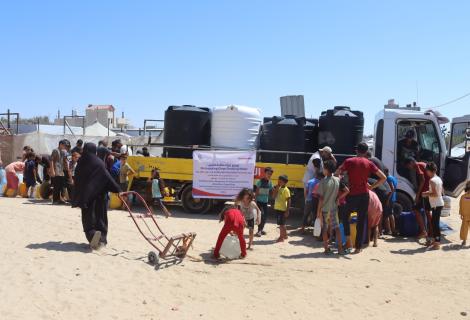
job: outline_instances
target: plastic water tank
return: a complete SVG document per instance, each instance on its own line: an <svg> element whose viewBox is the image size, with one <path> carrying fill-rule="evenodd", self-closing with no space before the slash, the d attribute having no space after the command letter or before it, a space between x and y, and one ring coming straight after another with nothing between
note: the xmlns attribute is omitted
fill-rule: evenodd
<svg viewBox="0 0 470 320"><path fill-rule="evenodd" d="M266 118L262 128L260 147L263 150L304 152L305 146L305 131L304 127L306 122L305 118L292 116L279 117L275 116L270 119ZM280 153L261 152L259 157L261 161L273 163L287 163L301 164L305 163L305 158L303 154L289 154L288 152ZM287 154L289 155L287 160Z"/></svg>
<svg viewBox="0 0 470 320"><path fill-rule="evenodd" d="M212 112L211 147L220 147L242 149L256 149L258 144L258 138L260 130L260 126L262 121L261 113L259 109L250 107L232 105L228 106L220 107L215 107Z"/></svg>
<svg viewBox="0 0 470 320"><path fill-rule="evenodd" d="M319 133L318 137L319 147L330 146L335 154L341 154L350 155L355 154L355 147L361 142L363 138L364 120L363 113L359 111L352 111L349 107L341 106L335 106L334 109L325 111L321 115L319 119Z"/></svg>
<svg viewBox="0 0 470 320"><path fill-rule="evenodd" d="M318 119L306 119L306 122L304 126L305 140L305 146L304 150L306 153L313 153L317 151L318 149ZM307 154L305 157L305 164L309 159L310 157L311 156Z"/></svg>
<svg viewBox="0 0 470 320"><path fill-rule="evenodd" d="M210 145L211 123L211 113L209 108L205 108L188 105L181 106L169 106L165 112L164 127L164 144L168 145L183 146L190 146L197 145L208 146ZM192 158L192 150L166 147L164 150L164 156L180 158Z"/></svg>

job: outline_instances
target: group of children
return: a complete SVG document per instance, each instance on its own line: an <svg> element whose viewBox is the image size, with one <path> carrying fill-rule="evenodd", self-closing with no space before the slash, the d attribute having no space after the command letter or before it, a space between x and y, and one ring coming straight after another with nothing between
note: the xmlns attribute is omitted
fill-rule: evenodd
<svg viewBox="0 0 470 320"><path fill-rule="evenodd" d="M317 170L315 176L305 184L305 205L301 228L302 232L317 219L321 225L321 236L325 254L332 254L331 246L333 241L337 244L339 256L351 253L354 245L351 241L350 223L351 213L347 204L347 197L350 193L347 176L340 174L342 170L337 170L335 161L329 160L323 162L321 170ZM218 259L220 247L226 235L230 232L236 232L239 238L243 240L243 231L244 227L248 228L249 234L248 250L253 248L254 228L258 225L257 237L267 234L264 231L270 198L274 199L273 209L280 232L276 242L282 242L288 239L286 220L289 215L289 209L291 202L291 193L287 186L288 177L284 175L278 176L278 183L274 186L271 180L273 173L272 168L267 167L263 178L257 181L254 187L254 192L249 189L243 189L236 198L235 206L224 211L221 216L221 221L225 221L224 228L219 236L214 256ZM401 212L396 203L397 197L396 193L397 179L385 168L385 174L389 192L383 197L379 197L373 190L368 190L367 227L362 241L367 246L371 240L376 248L378 236L383 232L392 235L397 235L395 219ZM439 223L441 212L444 205L442 180L437 174L437 167L433 162L425 164L424 173L429 181L429 187L421 193L422 198L429 202L431 211L428 234L430 239L426 245L432 249L438 249L441 241ZM460 236L462 240L462 246L466 245L467 236L470 226L470 181L466 183L465 193L460 200L460 214L462 221ZM245 241L239 241L242 248L242 257L246 256Z"/></svg>

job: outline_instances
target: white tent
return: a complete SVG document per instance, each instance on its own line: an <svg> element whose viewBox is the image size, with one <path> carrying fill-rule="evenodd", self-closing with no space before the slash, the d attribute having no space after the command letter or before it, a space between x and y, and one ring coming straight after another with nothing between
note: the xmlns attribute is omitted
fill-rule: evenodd
<svg viewBox="0 0 470 320"><path fill-rule="evenodd" d="M116 134L112 131L107 128L97 121L96 121L91 125L86 127L85 130L85 134L88 136L104 136L102 137L109 136L116 136Z"/></svg>

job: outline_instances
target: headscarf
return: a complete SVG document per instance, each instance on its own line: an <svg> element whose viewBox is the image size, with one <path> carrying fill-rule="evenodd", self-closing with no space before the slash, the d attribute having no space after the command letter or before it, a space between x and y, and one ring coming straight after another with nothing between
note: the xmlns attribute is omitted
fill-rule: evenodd
<svg viewBox="0 0 470 320"><path fill-rule="evenodd" d="M96 155L97 149L96 145L93 143L86 143L83 149L83 153L78 162L75 172L75 184L72 202L73 207L87 208L90 203L97 197L109 191L117 193L121 191L119 185L114 181L109 173L106 169L103 161Z"/></svg>
<svg viewBox="0 0 470 320"><path fill-rule="evenodd" d="M105 166L109 173L110 171L111 173L112 165L114 164L113 159L110 158L111 151L108 148L104 147L98 147L97 151L97 155L105 164Z"/></svg>

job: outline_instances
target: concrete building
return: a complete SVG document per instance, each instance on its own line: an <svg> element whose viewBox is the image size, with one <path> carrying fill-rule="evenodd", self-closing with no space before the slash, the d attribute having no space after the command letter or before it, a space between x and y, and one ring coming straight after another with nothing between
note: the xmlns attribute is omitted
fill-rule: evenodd
<svg viewBox="0 0 470 320"><path fill-rule="evenodd" d="M109 127L113 128L116 127L115 110L114 105L90 105L86 108L85 119L85 123L87 127L93 124L97 121L102 125L107 128L109 122Z"/></svg>

